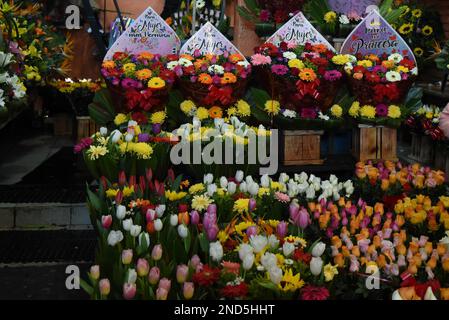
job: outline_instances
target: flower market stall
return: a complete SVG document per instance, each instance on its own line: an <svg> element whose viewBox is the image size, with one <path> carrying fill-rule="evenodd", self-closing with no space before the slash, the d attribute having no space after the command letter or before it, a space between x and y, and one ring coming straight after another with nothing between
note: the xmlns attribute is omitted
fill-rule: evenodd
<svg viewBox="0 0 449 320"><path fill-rule="evenodd" d="M28 26L12 12L20 9L3 4L4 21L15 23L3 34L12 40L0 55L1 87L5 97L0 109L18 104L39 84L46 85L69 106L77 121L74 152L82 160L91 177L85 189L90 220L97 239L95 259L87 274L81 276L81 286L93 300L349 300L362 299L391 300L449 300L449 217L448 152L449 98L443 82L449 71L449 56L442 23L438 25L434 10L403 1L384 0L358 1L195 1L185 1L162 17L150 6L126 25L112 24L117 36L98 67L101 80L71 79L54 73L64 71L69 45L45 43L59 38L43 25ZM240 49L242 29L259 36L252 52ZM431 66L441 72L427 83L420 72ZM16 40L28 38L31 31L35 41Z"/></svg>

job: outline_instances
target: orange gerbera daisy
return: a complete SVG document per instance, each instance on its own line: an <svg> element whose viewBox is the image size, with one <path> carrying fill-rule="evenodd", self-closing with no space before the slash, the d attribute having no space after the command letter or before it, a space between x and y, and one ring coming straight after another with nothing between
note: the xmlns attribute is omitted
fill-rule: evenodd
<svg viewBox="0 0 449 320"><path fill-rule="evenodd" d="M149 79L152 75L152 71L148 69L141 69L143 70L138 70L136 73L136 77L140 80L144 80Z"/></svg>
<svg viewBox="0 0 449 320"><path fill-rule="evenodd" d="M110 60L107 60L103 62L102 67L106 69L111 69L115 68L115 62Z"/></svg>
<svg viewBox="0 0 449 320"><path fill-rule="evenodd" d="M224 84L228 84L235 83L237 81L237 77L234 74L230 73L224 73L223 78L222 76L221 83Z"/></svg>
<svg viewBox="0 0 449 320"><path fill-rule="evenodd" d="M182 58L192 61L194 60L193 56L192 56L188 54L182 54L181 53L180 58Z"/></svg>
<svg viewBox="0 0 449 320"><path fill-rule="evenodd" d="M382 66L388 69L392 69L395 65L394 61L384 60L386 61L382 61Z"/></svg>
<svg viewBox="0 0 449 320"><path fill-rule="evenodd" d="M152 60L154 58L154 54L153 54L149 52L141 52L139 55L139 59L148 60Z"/></svg>
<svg viewBox="0 0 449 320"><path fill-rule="evenodd" d="M316 80L317 76L314 70L309 68L305 68L301 70L299 74L300 79L304 81L308 81L312 82L312 81Z"/></svg>
<svg viewBox="0 0 449 320"><path fill-rule="evenodd" d="M222 118L223 114L221 107L215 106L209 109L209 114L210 118L214 119L217 118Z"/></svg>
<svg viewBox="0 0 449 320"><path fill-rule="evenodd" d="M203 74L200 74L198 80L200 83L208 85L212 83L212 81L213 81L211 76L205 73L201 73Z"/></svg>
<svg viewBox="0 0 449 320"><path fill-rule="evenodd" d="M373 62L377 62L379 59L379 57L378 56L374 54L371 54L367 56L367 59Z"/></svg>
<svg viewBox="0 0 449 320"><path fill-rule="evenodd" d="M319 53L323 53L327 51L328 50L326 45L322 44L316 44L312 46L312 51Z"/></svg>
<svg viewBox="0 0 449 320"><path fill-rule="evenodd" d="M238 54L233 54L229 56L229 61L233 62L231 63L236 63L240 61L243 61L244 59L242 55Z"/></svg>

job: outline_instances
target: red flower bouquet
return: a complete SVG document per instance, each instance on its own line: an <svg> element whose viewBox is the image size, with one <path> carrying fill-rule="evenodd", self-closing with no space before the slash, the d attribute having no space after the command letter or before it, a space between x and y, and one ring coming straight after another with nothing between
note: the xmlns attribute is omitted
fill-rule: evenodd
<svg viewBox="0 0 449 320"><path fill-rule="evenodd" d="M345 70L349 77L349 82L352 93L362 105L399 104L403 101L411 87L417 74L417 70L415 62L397 53L388 56L385 54L379 58L377 55L350 57L350 61L345 65Z"/></svg>
<svg viewBox="0 0 449 320"><path fill-rule="evenodd" d="M299 46L284 42L278 47L270 43L267 43L256 49L256 53L251 58L252 63L267 81L268 88L265 89L273 94L275 99L279 100L283 108L294 109L304 115L321 111L325 112L333 104L335 96L340 86L343 75L343 66L335 63L331 60L335 57L335 53L327 48L324 44L317 44L313 45L308 43L304 46Z"/></svg>
<svg viewBox="0 0 449 320"><path fill-rule="evenodd" d="M168 63L167 67L175 73L179 80L180 89L187 99L191 99L200 104L208 106L221 106L225 107L233 104L244 95L249 76L251 72L251 66L242 55L238 54L208 55L202 55L197 51L192 55L187 54L181 55L179 60Z"/></svg>
<svg viewBox="0 0 449 320"><path fill-rule="evenodd" d="M175 73L167 68L166 63L171 60L176 60L178 56L170 56L166 58L146 52L143 52L137 55L118 52L113 55L113 60L107 60L103 62L101 71L107 82L111 92L117 99L117 111L122 112L126 112L149 111L153 112L163 110L168 97L168 93L175 80Z"/></svg>

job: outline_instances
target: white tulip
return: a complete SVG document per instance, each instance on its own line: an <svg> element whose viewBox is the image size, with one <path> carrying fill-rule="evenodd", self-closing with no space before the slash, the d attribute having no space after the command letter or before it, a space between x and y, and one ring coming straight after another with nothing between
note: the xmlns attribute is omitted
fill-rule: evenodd
<svg viewBox="0 0 449 320"><path fill-rule="evenodd" d="M204 176L203 180L204 184L211 184L213 181L213 175L210 173L205 175Z"/></svg>
<svg viewBox="0 0 449 320"><path fill-rule="evenodd" d="M279 177L278 181L282 183L287 183L289 181L290 177L285 173L281 173Z"/></svg>
<svg viewBox="0 0 449 320"><path fill-rule="evenodd" d="M254 183L254 181L251 175L248 175L245 179L246 183L249 185L253 183Z"/></svg>
<svg viewBox="0 0 449 320"><path fill-rule="evenodd" d="M139 236L139 235L141 232L142 227L138 225L135 225L131 226L130 232L131 236L135 237Z"/></svg>
<svg viewBox="0 0 449 320"><path fill-rule="evenodd" d="M163 227L163 223L162 223L161 219L156 219L154 222L154 226L155 230L159 232L160 231L161 231Z"/></svg>
<svg viewBox="0 0 449 320"><path fill-rule="evenodd" d="M118 205L120 206L117 206L116 211L116 217L120 220L124 219L126 215L126 207L122 205Z"/></svg>
<svg viewBox="0 0 449 320"><path fill-rule="evenodd" d="M220 187L224 189L227 188L228 184L228 181L226 177L222 176L220 179Z"/></svg>
<svg viewBox="0 0 449 320"><path fill-rule="evenodd" d="M258 253L264 250L266 247L268 243L268 239L264 236L260 235L255 235L257 236L252 236L250 239L250 243L253 248L255 253Z"/></svg>
<svg viewBox="0 0 449 320"><path fill-rule="evenodd" d="M152 209L148 209L147 212L147 216L149 216L150 220L153 221L154 221L157 215L156 211Z"/></svg>
<svg viewBox="0 0 449 320"><path fill-rule="evenodd" d="M265 188L269 188L270 186L270 177L266 174L261 177L261 186Z"/></svg>
<svg viewBox="0 0 449 320"><path fill-rule="evenodd" d="M139 236L138 238L140 246L141 245L143 244L143 240L145 239L146 243L146 247L148 248L150 244L150 238L148 233L146 232L142 232Z"/></svg>
<svg viewBox="0 0 449 320"><path fill-rule="evenodd" d="M100 129L100 133L102 136L106 136L108 132L107 128L105 127L101 127Z"/></svg>
<svg viewBox="0 0 449 320"><path fill-rule="evenodd" d="M215 241L217 242L210 243L209 250L210 257L211 257L213 261L220 262L223 256L223 248L220 242L219 241Z"/></svg>
<svg viewBox="0 0 449 320"><path fill-rule="evenodd" d="M258 195L259 190L259 186L258 184L253 182L254 183L249 184L248 187L248 191L250 194L250 195L254 196Z"/></svg>
<svg viewBox="0 0 449 320"><path fill-rule="evenodd" d="M120 231L116 231L112 230L109 234L107 240L107 241L110 246L114 246L118 243L122 241L124 237L123 238L123 233Z"/></svg>
<svg viewBox="0 0 449 320"><path fill-rule="evenodd" d="M279 245L279 241L276 236L272 234L268 238L268 244L271 249L276 249Z"/></svg>
<svg viewBox="0 0 449 320"><path fill-rule="evenodd" d="M237 182L241 182L243 180L244 176L244 175L243 171L239 170L236 173L235 178Z"/></svg>
<svg viewBox="0 0 449 320"><path fill-rule="evenodd" d="M224 119L220 118L215 118L214 121L215 128L219 129L223 126L224 122Z"/></svg>
<svg viewBox="0 0 449 320"><path fill-rule="evenodd" d="M177 226L178 224L178 216L176 214L172 214L170 217L170 225L173 226Z"/></svg>
<svg viewBox="0 0 449 320"><path fill-rule="evenodd" d="M133 140L134 136L133 134L129 133L128 132L125 136L125 141L127 142L131 142Z"/></svg>
<svg viewBox="0 0 449 320"><path fill-rule="evenodd" d="M127 279L127 283L130 284L134 284L136 282L137 278L137 271L136 273L135 269L130 269L128 270Z"/></svg>
<svg viewBox="0 0 449 320"><path fill-rule="evenodd" d="M178 233L180 237L184 239L185 238L188 236L188 231L187 227L183 224L180 224L178 227Z"/></svg>
<svg viewBox="0 0 449 320"><path fill-rule="evenodd" d="M319 242L315 244L312 250L312 256L315 257L321 257L324 252L326 248L326 244L322 242Z"/></svg>
<svg viewBox="0 0 449 320"><path fill-rule="evenodd" d="M277 266L277 257L273 253L267 252L261 257L261 263L267 271L268 270Z"/></svg>
<svg viewBox="0 0 449 320"><path fill-rule="evenodd" d="M162 217L166 209L166 205L165 204L161 204L157 206L155 210L156 210L157 215L160 219Z"/></svg>
<svg viewBox="0 0 449 320"><path fill-rule="evenodd" d="M113 143L117 143L121 138L122 137L122 133L120 131L116 130L114 130L112 134L112 139L111 139Z"/></svg>
<svg viewBox="0 0 449 320"><path fill-rule="evenodd" d="M232 195L233 194L237 191L236 190L237 185L233 182L229 182L227 186L227 189L228 193Z"/></svg>
<svg viewBox="0 0 449 320"><path fill-rule="evenodd" d="M245 181L244 181L242 182L241 182L239 186L239 190L244 193L246 193L248 189L247 185Z"/></svg>
<svg viewBox="0 0 449 320"><path fill-rule="evenodd" d="M249 254L245 256L243 260L242 265L245 270L250 270L252 267L254 263L255 258L254 254Z"/></svg>
<svg viewBox="0 0 449 320"><path fill-rule="evenodd" d="M320 275L322 271L323 265L323 259L322 261L321 257L312 257L312 258L310 262L310 269L312 274L316 276Z"/></svg>
<svg viewBox="0 0 449 320"><path fill-rule="evenodd" d="M212 184L207 185L207 194L211 197L216 193L217 189L217 185L214 183Z"/></svg>
<svg viewBox="0 0 449 320"><path fill-rule="evenodd" d="M281 282L283 276L282 269L278 268L280 267L276 267L269 270L269 274L271 282L277 285Z"/></svg>
<svg viewBox="0 0 449 320"><path fill-rule="evenodd" d="M122 225L123 225L123 229L126 231L130 231L132 226L133 226L133 220L131 218L123 220Z"/></svg>
<svg viewBox="0 0 449 320"><path fill-rule="evenodd" d="M312 185L308 187L306 191L306 198L312 200L310 199L314 199L316 194L315 191L315 189Z"/></svg>
<svg viewBox="0 0 449 320"><path fill-rule="evenodd" d="M283 250L283 254L287 257L291 255L294 252L295 248L294 244L289 242L284 242L282 249Z"/></svg>
<svg viewBox="0 0 449 320"><path fill-rule="evenodd" d="M248 244L241 244L238 251L239 255L239 257L243 262L243 260L245 257L246 256L253 253L254 250L252 246Z"/></svg>

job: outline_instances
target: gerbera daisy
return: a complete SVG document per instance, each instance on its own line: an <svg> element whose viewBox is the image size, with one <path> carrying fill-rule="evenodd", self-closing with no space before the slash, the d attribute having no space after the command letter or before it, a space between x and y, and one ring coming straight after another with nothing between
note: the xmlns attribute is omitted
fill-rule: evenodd
<svg viewBox="0 0 449 320"><path fill-rule="evenodd" d="M136 73L136 77L140 80L144 80L149 79L152 75L152 71L148 69L141 69L143 70L138 70Z"/></svg>
<svg viewBox="0 0 449 320"><path fill-rule="evenodd" d="M228 72L226 74L225 72L221 80L222 85L223 84L231 84L236 82L237 81L237 77L233 74Z"/></svg>
<svg viewBox="0 0 449 320"><path fill-rule="evenodd" d="M148 83L148 87L152 89L160 89L165 87L165 81L162 79L158 77L153 77Z"/></svg>
<svg viewBox="0 0 449 320"><path fill-rule="evenodd" d="M425 25L427 26L423 27L422 32L425 36L430 36L433 32L433 28L431 26Z"/></svg>
<svg viewBox="0 0 449 320"><path fill-rule="evenodd" d="M300 71L299 76L301 80L306 81L312 82L312 81L316 80L317 76L314 70L309 68L305 68Z"/></svg>
<svg viewBox="0 0 449 320"><path fill-rule="evenodd" d="M198 80L200 83L208 85L212 83L212 77L209 75L205 73L203 73L199 75Z"/></svg>
<svg viewBox="0 0 449 320"><path fill-rule="evenodd" d="M209 109L209 114L210 118L214 119L217 118L222 118L223 114L221 107L215 106Z"/></svg>

